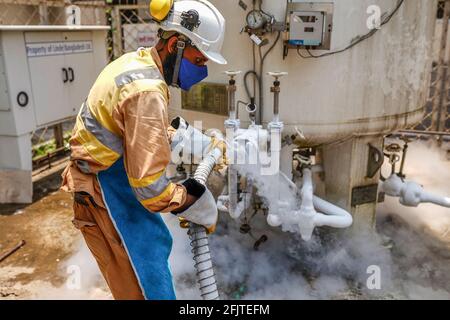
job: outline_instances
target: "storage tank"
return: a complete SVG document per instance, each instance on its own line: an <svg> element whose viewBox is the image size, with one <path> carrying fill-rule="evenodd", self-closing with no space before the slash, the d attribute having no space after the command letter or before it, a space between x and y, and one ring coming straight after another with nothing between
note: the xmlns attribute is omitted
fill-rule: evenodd
<svg viewBox="0 0 450 320"><path fill-rule="evenodd" d="M380 176L379 168L383 157L384 136L396 130L407 127L420 121L423 116L429 86L436 15L437 1L366 0L304 1L262 0L262 8L264 12L274 17L277 22L285 23L291 13L286 10L293 2L302 6L305 16L312 15L324 8L333 8L325 14L323 39L331 41L323 44L320 51L311 46L309 52L303 49L299 51L303 56L323 56L319 58L302 58L294 48L284 51L284 45L292 36L289 30L281 33L281 38L265 60L263 72L263 105L261 118L264 126L273 119L273 97L270 88L274 79L267 75L267 71L285 71L290 73L281 79L280 110L280 120L284 122L283 138L296 134L295 143L284 140L285 146L281 153L281 170L292 178L292 152L295 147L315 147L316 161L324 171L313 176L316 194L353 214L353 225L356 229L374 225L376 209L380 196L378 187ZM222 73L227 70L240 70L244 73L255 68L253 61L253 42L245 29L247 16L252 9L252 1L229 1L211 0L225 16L227 27L224 48L224 53L229 65L221 66L210 63L208 82L226 84L228 77ZM180 94L174 91L169 112L171 116L180 114L189 121L203 120L203 128L222 128L227 116L222 115L215 102L208 104L203 109L188 110L183 107ZM274 42L281 24L273 24L275 31L259 35L259 40L268 39L268 44L262 46L262 56ZM249 102L241 75L237 79L237 100ZM385 23L375 32L369 28L378 12ZM249 116L241 104L239 117L243 128L249 124ZM256 45L256 68L258 69L259 53ZM342 50L359 40L363 40L346 50ZM249 77L249 89L252 93L251 77ZM304 32L316 31L305 27ZM257 91L255 103L259 104ZM259 1L255 1L257 10Z"/></svg>
<svg viewBox="0 0 450 320"><path fill-rule="evenodd" d="M283 61L283 43L282 38L264 62L264 71L288 71L289 75L282 79L280 102L280 116L287 130L293 132L295 127L302 131L310 144L318 144L338 139L354 133L379 133L403 128L420 120L422 116L426 98L431 64L431 53L436 17L436 1L405 1L396 15L371 38L342 53L318 59L302 59L294 49L289 50L288 56ZM383 14L391 13L397 5L398 0L342 0L326 2L333 4L333 17L331 37L331 50L321 51L311 50L313 56L345 48L357 37L368 33L367 21L371 19L374 6L378 6ZM246 11L239 7L238 2L211 0L226 18L227 26L224 54L228 61L228 66L209 65L209 78L205 81L225 83L226 78L222 71L229 69L246 71L252 69L252 42L247 33L241 31L246 23L246 16L251 9L251 1L246 1L249 6ZM261 5L264 11L275 16L277 21L284 22L286 14L286 0L264 0ZM264 73L264 97L263 122L268 123L272 117L271 78ZM241 85L237 93L238 100L248 101L240 78L237 83ZM181 110L187 118L204 119L206 115ZM207 117L213 125L221 125L224 118ZM173 112L179 113L181 106L178 98L172 104ZM271 43L261 48L264 54L277 35L266 35ZM241 111L241 121L247 120L248 116ZM324 3L320 1L309 1L304 3ZM303 49L303 55L309 55Z"/></svg>

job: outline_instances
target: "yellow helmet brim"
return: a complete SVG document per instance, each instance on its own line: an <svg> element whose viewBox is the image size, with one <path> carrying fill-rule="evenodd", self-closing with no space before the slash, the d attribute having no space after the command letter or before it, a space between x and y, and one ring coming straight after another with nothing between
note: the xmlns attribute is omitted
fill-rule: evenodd
<svg viewBox="0 0 450 320"><path fill-rule="evenodd" d="M157 21L162 21L168 16L173 5L174 0L151 0L149 6L149 11L152 18Z"/></svg>

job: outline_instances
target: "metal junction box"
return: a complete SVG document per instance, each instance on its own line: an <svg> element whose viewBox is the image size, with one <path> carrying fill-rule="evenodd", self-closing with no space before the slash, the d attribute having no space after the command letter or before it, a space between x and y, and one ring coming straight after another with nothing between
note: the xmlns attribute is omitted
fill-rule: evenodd
<svg viewBox="0 0 450 320"><path fill-rule="evenodd" d="M285 56L288 48L304 48L314 50L329 50L331 46L331 36L333 25L333 3L307 3L289 2L287 7L286 20L287 29L285 41Z"/></svg>
<svg viewBox="0 0 450 320"><path fill-rule="evenodd" d="M76 116L98 74L107 63L106 37L109 26L26 26L6 25L0 27L0 203L15 202L30 202L32 193L31 184L32 161L31 156L31 132L39 128L54 124Z"/></svg>

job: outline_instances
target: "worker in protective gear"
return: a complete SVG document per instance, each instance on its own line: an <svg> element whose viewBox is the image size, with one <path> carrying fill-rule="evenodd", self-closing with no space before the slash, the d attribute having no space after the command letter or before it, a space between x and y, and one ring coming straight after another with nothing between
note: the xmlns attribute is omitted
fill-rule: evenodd
<svg viewBox="0 0 450 320"><path fill-rule="evenodd" d="M135 52L125 54L104 68L94 84L78 115L70 142L71 152L71 161L64 171L62 189L74 193L74 224L82 233L115 299L174 299L175 295L168 260L172 244L172 238L159 213L171 213L194 223L205 226L209 232L213 232L217 221L217 210L213 196L208 189L193 179L189 179L180 184L172 183L166 176L166 168L171 160L171 150L184 145L183 152L204 154L223 143L216 138L204 135L178 117L169 125L167 110L170 97L168 85L172 85L187 90L207 76L206 61L211 60L222 65L227 62L220 54L225 30L225 20L218 10L206 0L193 1L153 0L150 4L150 11L155 20L160 24L159 41L155 47L139 49Z"/></svg>

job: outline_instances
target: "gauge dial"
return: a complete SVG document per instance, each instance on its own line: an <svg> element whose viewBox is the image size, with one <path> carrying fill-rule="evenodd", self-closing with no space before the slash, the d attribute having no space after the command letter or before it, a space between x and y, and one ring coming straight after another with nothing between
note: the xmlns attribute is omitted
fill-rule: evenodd
<svg viewBox="0 0 450 320"><path fill-rule="evenodd" d="M249 12L246 19L248 27L251 29L259 29L263 27L266 22L266 19L261 11L257 10L253 10Z"/></svg>

